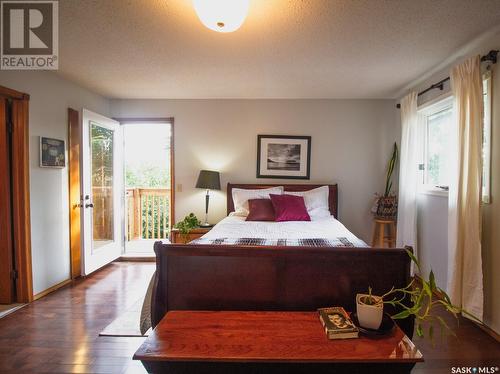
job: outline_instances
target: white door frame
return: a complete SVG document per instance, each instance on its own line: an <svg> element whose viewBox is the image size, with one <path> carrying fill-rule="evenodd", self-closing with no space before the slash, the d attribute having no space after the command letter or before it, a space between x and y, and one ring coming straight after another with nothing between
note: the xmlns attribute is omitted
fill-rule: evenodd
<svg viewBox="0 0 500 374"><path fill-rule="evenodd" d="M85 109L82 109L82 142L81 146L82 152L82 171L81 176L82 194L83 198L82 205L82 246L83 250L82 261L82 274L87 275L107 264L111 262L122 255L124 242L123 226L123 204L124 188L123 165L123 143L122 128L119 122ZM93 215L92 213L93 205L91 185L91 157L90 130L92 122L108 129L113 130L113 240L109 243L104 244L98 248L94 248L93 233Z"/></svg>

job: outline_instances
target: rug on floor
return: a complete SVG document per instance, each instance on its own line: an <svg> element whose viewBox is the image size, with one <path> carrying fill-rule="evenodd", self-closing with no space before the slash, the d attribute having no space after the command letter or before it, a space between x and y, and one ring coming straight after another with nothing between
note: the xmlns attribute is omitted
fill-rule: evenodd
<svg viewBox="0 0 500 374"><path fill-rule="evenodd" d="M148 336L149 330L144 334L141 333L140 328L141 309L143 304L144 298L140 298L129 308L112 322L103 330L99 334L99 336L129 337L141 337Z"/></svg>
<svg viewBox="0 0 500 374"><path fill-rule="evenodd" d="M10 314L26 305L27 304L14 303L12 304L4 305L0 305L0 318L2 318Z"/></svg>

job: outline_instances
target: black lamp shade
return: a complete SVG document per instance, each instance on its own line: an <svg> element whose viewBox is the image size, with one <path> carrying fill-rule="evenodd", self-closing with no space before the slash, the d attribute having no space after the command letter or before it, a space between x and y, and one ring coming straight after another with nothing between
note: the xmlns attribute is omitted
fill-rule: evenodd
<svg viewBox="0 0 500 374"><path fill-rule="evenodd" d="M199 188L214 190L219 190L221 189L220 182L220 173L216 171L205 170L201 170L197 180L196 186L194 187Z"/></svg>

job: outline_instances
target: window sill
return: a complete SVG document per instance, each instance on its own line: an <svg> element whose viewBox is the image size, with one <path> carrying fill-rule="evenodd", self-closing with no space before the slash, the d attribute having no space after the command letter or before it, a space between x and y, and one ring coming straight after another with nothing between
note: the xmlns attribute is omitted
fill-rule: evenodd
<svg viewBox="0 0 500 374"><path fill-rule="evenodd" d="M449 194L449 192L448 191L436 188L431 188L423 187L418 191L420 194L429 195L443 197L447 198Z"/></svg>

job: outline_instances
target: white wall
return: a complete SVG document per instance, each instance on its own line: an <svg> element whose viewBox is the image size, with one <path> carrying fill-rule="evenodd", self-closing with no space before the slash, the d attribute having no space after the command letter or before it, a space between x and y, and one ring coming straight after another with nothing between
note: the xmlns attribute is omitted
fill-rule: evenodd
<svg viewBox="0 0 500 374"><path fill-rule="evenodd" d="M424 193L419 193L417 197L418 213L417 225L418 229L417 236L418 249L419 249L418 255L422 271L423 271L426 277L432 269L436 277L436 282L439 287L445 290L447 283L447 271L448 263L447 246L448 200L447 196L441 196Z"/></svg>
<svg viewBox="0 0 500 374"><path fill-rule="evenodd" d="M491 181L491 204L483 206L483 225L482 240L484 287L485 302L484 309L484 322L492 329L500 335L500 273L497 269L500 264L500 231L495 223L499 222L500 218L500 93L500 67L498 63L493 68L492 134ZM445 265L448 260L447 247L448 243L447 232L447 199L433 196L419 196L418 203L419 220L418 235L420 256L424 264L423 268L427 273L432 265L439 282L445 282L447 278ZM500 50L500 33L497 28L485 34L469 45L465 47L456 55L456 59L440 69L440 70L416 85L413 89L419 91L448 76L451 68L465 58L478 54L484 55L493 49ZM419 99L419 105L450 91L450 85L446 83L444 91L433 90Z"/></svg>
<svg viewBox="0 0 500 374"><path fill-rule="evenodd" d="M55 73L26 71L22 72L13 72L1 71L0 76L0 85L5 86L26 93L30 95L29 131L30 135L30 155L31 231L33 267L33 287L36 294L70 278L68 179L68 167L60 169L39 168L39 136L44 136L68 140L67 109L71 107L78 110L84 107L105 115L109 114L109 101L59 77Z"/></svg>
<svg viewBox="0 0 500 374"><path fill-rule="evenodd" d="M227 182L242 183L339 183L339 218L356 234L366 240L370 241L372 218L369 212L375 191L380 193L384 186L384 176L386 164L390 156L392 143L400 137L394 100L111 100L111 111L113 117L175 117L175 171L176 185L182 185L182 192L176 191L176 221L192 211L202 218L204 213L204 191L194 188L199 169L207 168L221 171L224 188ZM311 180L307 181L256 179L257 134L312 135ZM211 196L210 220L215 223L226 215L225 193L220 192Z"/></svg>

